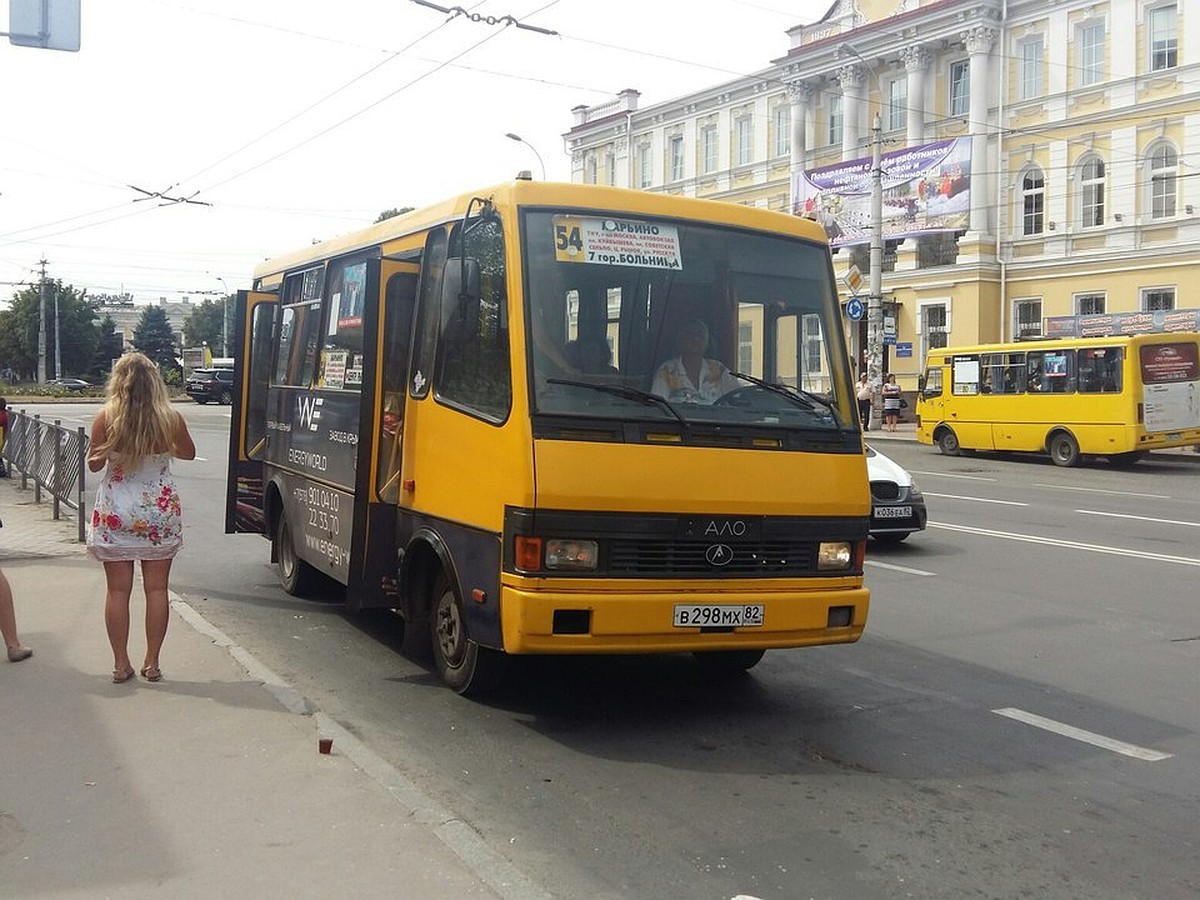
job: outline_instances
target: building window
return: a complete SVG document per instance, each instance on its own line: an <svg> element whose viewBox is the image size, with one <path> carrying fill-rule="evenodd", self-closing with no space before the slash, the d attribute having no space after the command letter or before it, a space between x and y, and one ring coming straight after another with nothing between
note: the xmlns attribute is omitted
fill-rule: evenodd
<svg viewBox="0 0 1200 900"><path fill-rule="evenodd" d="M1175 288L1152 288L1141 290L1141 309L1146 312L1157 311L1167 311L1175 309Z"/></svg>
<svg viewBox="0 0 1200 900"><path fill-rule="evenodd" d="M1080 169L1081 223L1084 229L1104 225L1105 205L1105 164L1099 157L1091 156L1083 163Z"/></svg>
<svg viewBox="0 0 1200 900"><path fill-rule="evenodd" d="M1022 41L1019 46L1020 73L1018 80L1019 98L1025 100L1040 97L1043 93L1044 49L1043 37L1037 36Z"/></svg>
<svg viewBox="0 0 1200 900"><path fill-rule="evenodd" d="M907 116L907 78L899 78L887 82L887 130L898 130L906 128Z"/></svg>
<svg viewBox="0 0 1200 900"><path fill-rule="evenodd" d="M639 187L646 188L652 184L652 179L651 146L647 143L639 144L638 151L638 169Z"/></svg>
<svg viewBox="0 0 1200 900"><path fill-rule="evenodd" d="M970 99L970 72L968 60L962 60L951 63L949 73L950 92L949 103L949 115L954 116L965 116L969 113Z"/></svg>
<svg viewBox="0 0 1200 900"><path fill-rule="evenodd" d="M964 232L942 232L917 237L917 267L921 269L953 265L957 262L958 250L957 237Z"/></svg>
<svg viewBox="0 0 1200 900"><path fill-rule="evenodd" d="M684 177L684 164L683 139L681 135L676 135L668 138L668 156L670 168L669 181L681 181Z"/></svg>
<svg viewBox="0 0 1200 900"><path fill-rule="evenodd" d="M739 322L738 327L738 372L750 372L753 366L754 348L753 324L749 322Z"/></svg>
<svg viewBox="0 0 1200 900"><path fill-rule="evenodd" d="M1165 143L1160 143L1151 152L1149 157L1150 205L1151 218L1156 219L1173 217L1176 213L1178 155L1173 147Z"/></svg>
<svg viewBox="0 0 1200 900"><path fill-rule="evenodd" d="M1089 23L1079 27L1077 34L1076 51L1078 55L1079 86L1088 86L1098 83L1103 79L1105 48L1105 27L1103 23Z"/></svg>
<svg viewBox="0 0 1200 900"><path fill-rule="evenodd" d="M1149 11L1149 51L1151 71L1155 72L1175 68L1177 64L1177 39L1176 24L1177 18L1175 5L1157 7Z"/></svg>
<svg viewBox="0 0 1200 900"><path fill-rule="evenodd" d="M702 170L706 174L716 171L718 164L718 153L717 130L715 125L706 125L701 130Z"/></svg>
<svg viewBox="0 0 1200 900"><path fill-rule="evenodd" d="M930 350L942 348L948 346L949 324L949 319L947 306L943 304L929 304L921 307L921 357L923 361Z"/></svg>
<svg viewBox="0 0 1200 900"><path fill-rule="evenodd" d="M611 151L605 154L604 166L606 174L606 183L610 186L616 185L616 171L615 156Z"/></svg>
<svg viewBox="0 0 1200 900"><path fill-rule="evenodd" d="M779 104L774 111L774 156L779 157L789 155L791 146L791 105L785 102Z"/></svg>
<svg viewBox="0 0 1200 900"><path fill-rule="evenodd" d="M1040 169L1031 169L1024 174L1021 183L1022 217L1023 228L1022 233L1026 235L1035 235L1044 233L1045 192L1044 175Z"/></svg>
<svg viewBox="0 0 1200 900"><path fill-rule="evenodd" d="M1016 340L1022 340L1042 336L1042 300L1038 298L1030 299L1015 300L1013 305L1014 323L1013 333Z"/></svg>
<svg viewBox="0 0 1200 900"><path fill-rule="evenodd" d="M828 143L832 145L840 144L842 140L843 125L842 114L842 99L840 95L830 96L828 107Z"/></svg>
<svg viewBox="0 0 1200 900"><path fill-rule="evenodd" d="M1106 293L1082 293L1074 295L1075 315L1103 315L1106 310Z"/></svg>
<svg viewBox="0 0 1200 900"><path fill-rule="evenodd" d="M736 154L737 165L749 165L753 160L753 119L748 115L737 118L735 122Z"/></svg>
<svg viewBox="0 0 1200 900"><path fill-rule="evenodd" d="M585 183L598 184L597 160L595 156L589 156L586 163Z"/></svg>

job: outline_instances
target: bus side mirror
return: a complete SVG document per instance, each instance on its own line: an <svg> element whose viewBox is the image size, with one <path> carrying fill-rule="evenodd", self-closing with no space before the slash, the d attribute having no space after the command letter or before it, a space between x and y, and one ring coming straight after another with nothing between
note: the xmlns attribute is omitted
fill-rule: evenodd
<svg viewBox="0 0 1200 900"><path fill-rule="evenodd" d="M447 311L446 320L450 318L448 312L455 309L460 320L468 317L468 309L477 308L480 297L480 267L477 259L468 257L452 258L447 259L443 272L442 299L442 309Z"/></svg>
<svg viewBox="0 0 1200 900"><path fill-rule="evenodd" d="M924 374L918 375L918 391L923 394L925 390L926 382L926 378Z"/></svg>

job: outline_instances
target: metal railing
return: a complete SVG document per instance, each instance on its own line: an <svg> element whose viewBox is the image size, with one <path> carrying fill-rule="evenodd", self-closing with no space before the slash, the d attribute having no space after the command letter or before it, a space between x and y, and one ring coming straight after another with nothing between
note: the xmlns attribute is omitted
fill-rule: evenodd
<svg viewBox="0 0 1200 900"><path fill-rule="evenodd" d="M75 432L63 427L57 419L52 425L42 422L40 415L31 416L9 410L9 424L1 454L12 478L14 468L20 472L21 490L26 490L32 480L35 502L41 503L43 490L50 493L53 503L53 519L60 519L62 505L76 511L78 523L78 541L85 541L85 517L84 496L86 468L85 461L89 442L84 428L80 425Z"/></svg>

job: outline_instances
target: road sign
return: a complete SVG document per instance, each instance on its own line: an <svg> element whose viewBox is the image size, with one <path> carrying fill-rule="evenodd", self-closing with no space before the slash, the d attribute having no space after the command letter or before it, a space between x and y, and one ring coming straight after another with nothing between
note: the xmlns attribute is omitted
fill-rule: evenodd
<svg viewBox="0 0 1200 900"><path fill-rule="evenodd" d="M858 321L862 319L865 313L865 307L861 299L857 297L851 297L847 302L845 306L846 317L854 321Z"/></svg>
<svg viewBox="0 0 1200 900"><path fill-rule="evenodd" d="M863 279L861 272L855 264L852 263L843 279L852 292L857 292L862 285Z"/></svg>

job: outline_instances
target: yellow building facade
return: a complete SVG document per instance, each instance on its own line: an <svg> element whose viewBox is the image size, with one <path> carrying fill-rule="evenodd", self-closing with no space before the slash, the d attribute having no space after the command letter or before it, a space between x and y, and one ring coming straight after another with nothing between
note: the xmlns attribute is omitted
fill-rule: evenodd
<svg viewBox="0 0 1200 900"><path fill-rule="evenodd" d="M816 197L812 182L853 160L870 162L878 120L885 202L882 283L885 369L911 391L930 347L1035 338L1072 325L1071 317L1197 309L1200 270L1200 5L1177 0L838 0L821 21L788 30L788 51L754 74L641 109L638 90L624 90L611 103L573 109L574 124L564 137L573 179L761 206L815 217L831 206L834 272L843 275L856 265L866 283L870 265L864 208L831 188ZM898 153L923 150L955 138L970 160L953 186L897 181ZM854 357L864 362L868 351L866 321L846 320ZM936 201L954 212L928 231L936 192Z"/></svg>

